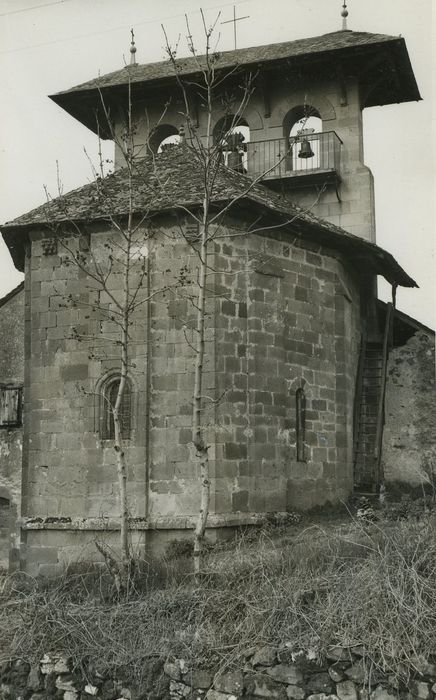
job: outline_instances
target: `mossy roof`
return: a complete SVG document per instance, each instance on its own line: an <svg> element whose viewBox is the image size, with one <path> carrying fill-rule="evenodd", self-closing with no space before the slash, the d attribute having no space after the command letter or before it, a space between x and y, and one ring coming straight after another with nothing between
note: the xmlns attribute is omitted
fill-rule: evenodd
<svg viewBox="0 0 436 700"><path fill-rule="evenodd" d="M218 52L214 67L226 69L241 66L265 64L276 61L297 59L310 56L315 57L319 54L342 51L346 52L360 48L372 47L382 45L395 44L399 46L405 43L401 37L375 33L359 32L351 31L338 31L314 37L300 39L291 41ZM174 68L169 60L143 64L126 65L121 69L92 79L52 96L53 98L70 93L116 86L128 83L147 82L158 80L174 78ZM198 73L200 67L204 61L204 56L195 57L191 56L178 58L176 63L178 74L183 76Z"/></svg>
<svg viewBox="0 0 436 700"><path fill-rule="evenodd" d="M137 161L130 175L127 168L119 169L112 174L47 202L1 227L4 239L18 268L23 269L24 241L29 230L48 227L55 231L72 222L84 224L126 216L130 212L151 217L164 212L184 212L201 208L205 190L205 169L200 154L186 145L171 147L158 155L150 155ZM255 183L247 176L221 165L208 181L210 201L216 213L231 204L230 213L243 217L247 225L256 223L256 228L278 225L301 237L340 251L356 263L364 263L370 270L385 277L389 282L407 286L417 286L391 255L378 246L362 239L294 204L288 199L272 191L260 182Z"/></svg>

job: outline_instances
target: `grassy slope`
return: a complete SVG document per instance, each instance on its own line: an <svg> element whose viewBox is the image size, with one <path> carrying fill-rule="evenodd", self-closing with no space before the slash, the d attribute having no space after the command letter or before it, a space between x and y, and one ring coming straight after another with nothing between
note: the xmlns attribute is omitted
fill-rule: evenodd
<svg viewBox="0 0 436 700"><path fill-rule="evenodd" d="M363 643L376 664L403 676L413 669L418 658L429 656L436 648L436 520L434 516L397 522L321 524L278 529L270 528L210 551L202 588L194 589L190 575L174 576L175 564L183 565L183 557L168 564L169 577L163 585L154 574L163 565L151 562L144 568L139 589L129 602L109 602L107 580L97 572L67 574L57 582L37 582L18 576L4 579L0 613L0 629L4 630L0 659L13 655L37 661L49 650L63 650L78 660L87 656L102 670L111 667L129 665L132 680L139 682L144 659L151 656L177 656L220 667L229 667L243 662L244 654L255 646L289 643L296 648L312 648L321 658L331 644L351 645Z"/></svg>

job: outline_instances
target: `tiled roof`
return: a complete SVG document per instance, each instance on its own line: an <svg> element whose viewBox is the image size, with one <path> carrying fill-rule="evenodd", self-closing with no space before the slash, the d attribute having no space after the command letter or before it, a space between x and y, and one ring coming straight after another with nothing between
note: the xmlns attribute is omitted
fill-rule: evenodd
<svg viewBox="0 0 436 700"><path fill-rule="evenodd" d="M0 308L5 305L8 301L14 297L24 289L24 282L22 282L14 288L1 298L0 299Z"/></svg>
<svg viewBox="0 0 436 700"><path fill-rule="evenodd" d="M85 223L125 215L129 212L129 202L132 195L132 211L140 215L200 207L204 197L204 166L196 150L185 145L170 148L156 156L149 156L139 161L132 174L131 184L127 169L121 169L105 178L84 186L52 200L4 225L1 230L15 260L19 257L17 250L17 236L30 228L47 225L53 228L72 221ZM406 274L391 255L377 246L349 233L344 230L305 211L261 184L254 184L250 178L221 165L217 172L210 190L210 200L216 208L234 201L233 210L249 207L289 225L297 235L307 236L322 244L336 248L349 255L367 258L375 271L390 281L407 286L416 286L415 282Z"/></svg>
<svg viewBox="0 0 436 700"><path fill-rule="evenodd" d="M394 341L394 345L399 345L403 344L417 331L422 331L433 336L435 335L435 330L427 326L417 319L412 317L399 309L395 307ZM386 311L387 303L379 299L377 301L377 309L382 317L386 317Z"/></svg>
<svg viewBox="0 0 436 700"><path fill-rule="evenodd" d="M298 73L313 69L320 77L325 70L329 74L340 66L344 73L345 78L350 75L359 79L365 99L363 107L390 104L421 99L404 39L387 35L348 31L339 31L320 36L280 43L220 52L213 69L227 71L231 76L235 67L252 71L255 75L261 69L266 75L270 70L288 74L294 70ZM154 99L163 88L171 92L176 88L174 68L168 59L160 62L138 65L126 66L119 70L93 79L69 89L50 96L53 101L90 129L105 139L112 138L111 132L106 125L107 115L105 110L117 109L121 101L129 99L123 92L130 84L130 97L133 102L137 99L143 99L147 91L147 99ZM182 78L199 72L199 68L204 60L203 56L191 56L177 59L178 76Z"/></svg>
<svg viewBox="0 0 436 700"><path fill-rule="evenodd" d="M291 59L333 51L344 50L389 42L402 42L399 38L388 35L349 31L339 31L315 37L302 39L293 41L239 49L219 53L219 59L215 65L216 68L229 68L236 65L242 66L286 59ZM117 71L93 79L53 96L53 98L73 92L97 89L122 85L129 81L133 83L160 80L174 77L174 70L169 60L159 62L127 66ZM196 58L189 56L176 60L180 76L198 72L198 63L202 64L203 56Z"/></svg>

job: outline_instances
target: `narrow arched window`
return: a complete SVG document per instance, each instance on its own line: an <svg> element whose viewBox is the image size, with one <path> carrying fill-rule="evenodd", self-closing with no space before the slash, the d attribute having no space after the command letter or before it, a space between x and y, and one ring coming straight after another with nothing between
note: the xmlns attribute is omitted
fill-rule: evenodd
<svg viewBox="0 0 436 700"><path fill-rule="evenodd" d="M115 428L113 410L115 406L119 390L120 382L120 377L113 378L106 384L103 394L104 398L102 415L101 436L104 439L115 439ZM121 431L121 437L129 440L132 427L132 394L130 382L126 380L119 409L119 415Z"/></svg>
<svg viewBox="0 0 436 700"><path fill-rule="evenodd" d="M303 389L299 388L296 392L296 443L297 461L303 462L306 461L305 456L305 424L306 402L305 394Z"/></svg>

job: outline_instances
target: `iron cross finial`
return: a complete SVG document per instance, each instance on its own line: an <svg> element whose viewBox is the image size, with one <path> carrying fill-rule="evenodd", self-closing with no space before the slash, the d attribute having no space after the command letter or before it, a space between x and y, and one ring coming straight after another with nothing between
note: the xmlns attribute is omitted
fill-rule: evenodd
<svg viewBox="0 0 436 700"><path fill-rule="evenodd" d="M233 6L233 19L221 22L221 24L224 24L233 23L234 27L234 47L236 51L237 45L237 40L236 23L241 20L248 18L250 17L248 16L240 17L236 17L236 6Z"/></svg>
<svg viewBox="0 0 436 700"><path fill-rule="evenodd" d="M134 32L133 27L131 30L131 40L130 53L131 55L130 60L130 64L135 66L136 62L136 51L137 51L135 43Z"/></svg>

